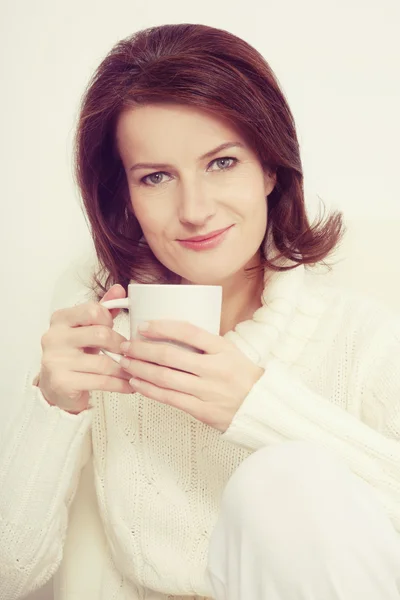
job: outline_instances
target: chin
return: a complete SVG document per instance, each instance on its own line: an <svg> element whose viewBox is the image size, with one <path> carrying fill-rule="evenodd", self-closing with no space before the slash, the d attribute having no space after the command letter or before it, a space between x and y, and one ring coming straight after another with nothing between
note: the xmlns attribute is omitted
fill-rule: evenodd
<svg viewBox="0 0 400 600"><path fill-rule="evenodd" d="M203 272L194 270L190 272L180 273L180 275L183 279L188 281L195 285L222 285L228 280L236 275L242 269L224 269L220 268L213 270L209 269Z"/></svg>
<svg viewBox="0 0 400 600"><path fill-rule="evenodd" d="M191 284L196 285L222 285L223 279L219 277L209 277L211 276L197 277L193 275L189 278L183 278L186 280L190 282Z"/></svg>

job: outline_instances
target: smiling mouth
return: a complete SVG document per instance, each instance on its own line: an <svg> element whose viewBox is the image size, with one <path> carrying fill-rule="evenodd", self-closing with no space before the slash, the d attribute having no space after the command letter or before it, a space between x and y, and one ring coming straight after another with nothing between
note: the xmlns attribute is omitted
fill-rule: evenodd
<svg viewBox="0 0 400 600"><path fill-rule="evenodd" d="M234 225L218 230L202 236L197 236L187 239L177 240L180 245L190 250L199 251L212 250L222 244L224 240L227 236Z"/></svg>
<svg viewBox="0 0 400 600"><path fill-rule="evenodd" d="M213 238L228 230L229 228L233 226L230 226L223 228L209 233L201 236L196 236L189 238L182 239L178 239L177 241L182 242L188 242L193 243L205 241Z"/></svg>

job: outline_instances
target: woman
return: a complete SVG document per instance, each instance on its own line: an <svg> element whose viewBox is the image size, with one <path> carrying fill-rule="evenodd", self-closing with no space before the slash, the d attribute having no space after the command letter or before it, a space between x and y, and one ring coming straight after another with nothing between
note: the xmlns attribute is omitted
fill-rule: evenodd
<svg viewBox="0 0 400 600"><path fill-rule="evenodd" d="M340 213L310 225L305 211L301 162L293 118L277 82L263 58L247 43L224 31L197 25L170 25L143 31L117 44L99 67L86 92L77 129L76 172L101 269L95 276L92 297L53 314L44 339L40 375L28 384L21 409L7 435L1 456L2 522L0 597L13 600L44 584L60 566L70 507L83 466L92 452L97 496L107 544L107 566L101 574L101 599L121 600L181 598L250 599L399 600L400 594L400 319L371 301L332 289L312 267L324 262L342 238L343 228ZM200 355L162 344L128 341L128 315L105 309L99 300L125 296L129 281L223 285L223 301L220 337L179 322L151 322L144 336L175 339L199 347ZM126 354L122 367L98 352L100 348Z"/></svg>

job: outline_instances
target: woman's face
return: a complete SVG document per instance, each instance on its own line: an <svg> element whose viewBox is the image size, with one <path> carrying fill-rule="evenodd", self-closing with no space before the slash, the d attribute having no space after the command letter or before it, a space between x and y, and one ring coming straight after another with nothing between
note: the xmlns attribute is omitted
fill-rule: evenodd
<svg viewBox="0 0 400 600"><path fill-rule="evenodd" d="M275 176L264 173L258 158L235 128L224 120L205 111L185 105L157 104L136 107L125 111L119 117L116 132L117 145L125 169L132 208L139 222L146 240L155 256L170 270L189 282L200 284L221 284L248 266L258 263L259 249L265 233L267 221L267 209L266 196L271 193L275 184ZM207 236L209 241L189 241L192 237ZM208 237L220 230L226 230L212 238ZM223 149L219 147L230 144Z"/></svg>

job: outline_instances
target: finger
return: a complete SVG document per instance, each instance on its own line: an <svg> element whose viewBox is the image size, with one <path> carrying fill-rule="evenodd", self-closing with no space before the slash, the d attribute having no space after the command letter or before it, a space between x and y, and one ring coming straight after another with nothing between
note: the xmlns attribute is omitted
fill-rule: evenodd
<svg viewBox="0 0 400 600"><path fill-rule="evenodd" d="M139 329L140 334L148 338L165 339L182 343L200 350L208 354L217 354L221 349L224 339L217 335L212 334L188 322L169 320L158 320L156 321L151 321L147 323L147 328L143 330L142 325Z"/></svg>
<svg viewBox="0 0 400 600"><path fill-rule="evenodd" d="M100 301L100 304L104 302L104 301L118 299L126 297L126 293L124 287L119 284L115 284L108 290ZM108 309L112 317L115 318L119 313L121 309Z"/></svg>
<svg viewBox="0 0 400 600"><path fill-rule="evenodd" d="M66 308L55 311L51 317L50 324L53 325L63 324L69 327L75 327L95 325L104 325L109 327L113 327L113 319L108 309L95 302L87 302L71 308Z"/></svg>
<svg viewBox="0 0 400 600"><path fill-rule="evenodd" d="M121 378L104 375L74 372L67 372L68 380L68 388L81 392L82 391L93 391L97 390L99 391L114 392L128 394L135 393L128 381Z"/></svg>
<svg viewBox="0 0 400 600"><path fill-rule="evenodd" d="M202 394L204 384L201 378L195 375L150 363L137 360L129 360L129 364L123 364L123 368L135 378L151 383L159 387L173 390L192 395L199 398Z"/></svg>
<svg viewBox="0 0 400 600"><path fill-rule="evenodd" d="M199 421L205 422L206 413L208 408L206 404L197 398L187 394L179 392L175 390L160 388L149 382L135 379L131 381L132 388L140 394L148 398L173 407L183 411L189 414Z"/></svg>
<svg viewBox="0 0 400 600"><path fill-rule="evenodd" d="M120 353L120 349L121 343L127 341L126 338L109 327L93 325L89 327L69 328L65 333L65 345L76 348L95 348L100 349L104 348L112 352Z"/></svg>
<svg viewBox="0 0 400 600"><path fill-rule="evenodd" d="M87 373L117 377L129 381L130 374L116 363L106 356L102 355L94 356L83 354L76 358L74 357L70 357L66 360L64 365L66 369L75 372Z"/></svg>
<svg viewBox="0 0 400 600"><path fill-rule="evenodd" d="M136 339L129 342L129 348L123 351L124 355L136 359L168 367L197 375L201 375L203 370L200 358L202 356L177 347L171 344L159 343L152 341L144 341Z"/></svg>

